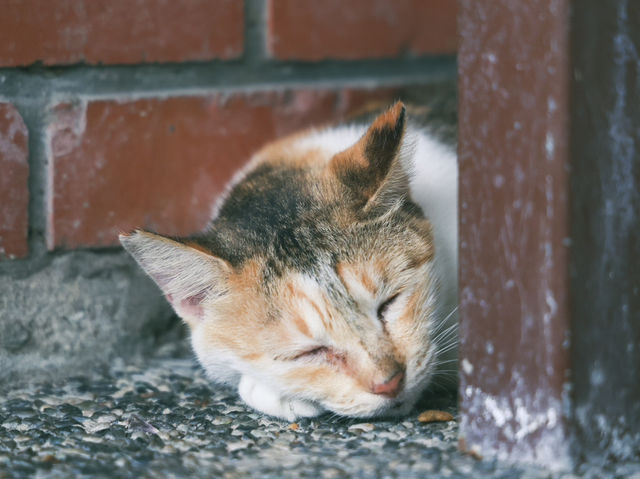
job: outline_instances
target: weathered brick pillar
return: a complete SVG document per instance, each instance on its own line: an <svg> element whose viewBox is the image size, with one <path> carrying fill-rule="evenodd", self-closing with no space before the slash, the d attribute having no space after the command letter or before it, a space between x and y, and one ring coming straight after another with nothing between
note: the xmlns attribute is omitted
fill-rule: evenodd
<svg viewBox="0 0 640 479"><path fill-rule="evenodd" d="M459 31L460 151L461 445L480 454L559 467L581 458L637 457L640 452L640 236L640 37L640 4L624 0L572 2L568 0L463 0L460 4Z"/></svg>

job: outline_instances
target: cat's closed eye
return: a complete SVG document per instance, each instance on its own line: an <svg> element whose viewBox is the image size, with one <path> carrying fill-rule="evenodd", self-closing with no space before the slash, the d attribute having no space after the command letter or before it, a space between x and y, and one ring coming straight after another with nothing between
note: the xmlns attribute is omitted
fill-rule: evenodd
<svg viewBox="0 0 640 479"><path fill-rule="evenodd" d="M321 361L331 366L331 367L343 370L348 367L348 358L344 353L328 346L316 346L301 352L292 357L291 360L302 360Z"/></svg>
<svg viewBox="0 0 640 479"><path fill-rule="evenodd" d="M325 346L317 346L301 352L292 357L293 360L303 359L307 359L317 357L324 355L329 352L329 348Z"/></svg>
<svg viewBox="0 0 640 479"><path fill-rule="evenodd" d="M379 320L383 322L387 320L385 316L388 310L388 309L398 297L400 293L396 293L390 297L380 304L377 310L377 316Z"/></svg>

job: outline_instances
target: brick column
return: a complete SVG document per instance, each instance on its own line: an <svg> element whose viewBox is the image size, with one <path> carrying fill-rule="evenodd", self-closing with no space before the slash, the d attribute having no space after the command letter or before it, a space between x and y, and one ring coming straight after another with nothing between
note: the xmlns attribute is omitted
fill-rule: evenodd
<svg viewBox="0 0 640 479"><path fill-rule="evenodd" d="M636 32L640 26L639 6L630 2L577 2L570 17L570 0L540 0L525 2L510 0L461 1L459 67L460 109L460 181L461 443L464 448L503 459L541 463L553 467L567 466L574 458L603 455L631 458L640 448L640 393L637 377L640 360L640 268L635 267L640 249L640 210L638 158L640 140L637 78L640 46Z"/></svg>

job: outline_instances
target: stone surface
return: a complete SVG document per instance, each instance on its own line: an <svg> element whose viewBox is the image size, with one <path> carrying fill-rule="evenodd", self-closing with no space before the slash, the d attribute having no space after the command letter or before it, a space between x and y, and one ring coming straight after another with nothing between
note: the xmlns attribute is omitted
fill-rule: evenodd
<svg viewBox="0 0 640 479"><path fill-rule="evenodd" d="M58 1L24 0L3 2L0 18L0 66L21 66L40 61L47 65L67 64L81 62L93 64L126 64L146 62L176 62L219 58L226 59L238 57L243 52L244 18L242 1L230 0L190 0L186 2L176 2L169 0L111 0L107 2L98 2L91 0L64 0Z"/></svg>
<svg viewBox="0 0 640 479"><path fill-rule="evenodd" d="M53 174L52 188L49 199L47 240L49 248L115 245L120 232L142 227L166 234L180 235L194 233L204 228L211 217L213 204L234 172L248 160L251 154L269 140L301 128L343 118L373 100L391 100L394 89L322 90L299 89L246 93L216 94L130 100L124 99L79 99L75 102L58 103L52 106L47 138Z"/></svg>
<svg viewBox="0 0 640 479"><path fill-rule="evenodd" d="M568 479L577 477L598 478L632 478L640 474L640 464L618 464L600 470L583 466L574 472L551 472L529 467L514 468L494 461L481 460L458 452L457 445L457 422L423 424L416 419L421 408L439 408L455 413L455 398L447 395L427 395L419 408L404 418L390 420L344 419L327 415L291 424L259 414L240 403L234 391L209 383L191 359L179 359L170 347L148 363L114 361L109 368L97 369L90 374L74 376L63 382L43 383L23 388L13 388L0 396L0 478L43 477L170 477L369 478L473 478Z"/></svg>
<svg viewBox="0 0 640 479"><path fill-rule="evenodd" d="M26 256L28 252L27 238L28 230L28 204L29 200L28 181L29 168L28 161L28 132L24 122L15 107L9 103L0 103L0 259L22 257Z"/></svg>
<svg viewBox="0 0 640 479"><path fill-rule="evenodd" d="M352 0L347 4L340 0L325 0L321 2L301 2L297 0L269 0L267 6L267 49L273 57L282 60L290 59L310 61L329 59L340 59L344 60L391 57L400 55L407 51L413 54L455 54L457 41L456 30L456 2L448 0Z"/></svg>
<svg viewBox="0 0 640 479"><path fill-rule="evenodd" d="M56 256L44 269L25 277L0 276L0 384L13 384L70 373L70 369L80 372L121 355L133 355L147 351L155 345L158 336L169 329L173 316L168 305L155 286L124 252L104 253L77 252Z"/></svg>

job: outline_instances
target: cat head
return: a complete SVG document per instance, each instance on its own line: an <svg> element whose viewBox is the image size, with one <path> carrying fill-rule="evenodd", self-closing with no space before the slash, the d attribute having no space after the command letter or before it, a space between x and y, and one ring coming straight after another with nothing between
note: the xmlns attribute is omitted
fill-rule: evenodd
<svg viewBox="0 0 640 479"><path fill-rule="evenodd" d="M188 238L169 238L143 231L121 236L121 242L161 289L177 313L190 326L193 349L210 377L231 381L239 374L247 374L279 390L283 395L312 401L335 413L352 416L371 416L405 411L413 404L432 374L436 351L432 338L437 309L437 280L432 270L434 250L430 224L409 197L410 154L405 136L405 109L399 103L375 120L362 137L349 148L336 154L317 146L310 148L301 135L267 146L229 192L207 232Z"/></svg>

